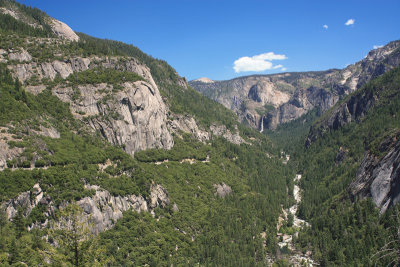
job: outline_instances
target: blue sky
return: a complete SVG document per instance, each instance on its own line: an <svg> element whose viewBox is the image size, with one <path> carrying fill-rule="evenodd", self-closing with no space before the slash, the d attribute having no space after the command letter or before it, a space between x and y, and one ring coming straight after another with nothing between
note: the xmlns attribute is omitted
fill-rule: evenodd
<svg viewBox="0 0 400 267"><path fill-rule="evenodd" d="M252 74L264 74L291 71L325 70L332 68L342 68L363 58L376 45L383 45L391 41L400 39L400 1L396 0L371 1L367 0L319 0L311 1L289 0L273 1L257 0L113 0L23 0L22 3L42 9L50 15L68 24L73 30L86 33L96 37L112 39L135 45L145 52L157 58L164 59L177 70L179 74L190 80L202 77L221 80ZM345 25L350 19L354 20L354 24Z"/></svg>

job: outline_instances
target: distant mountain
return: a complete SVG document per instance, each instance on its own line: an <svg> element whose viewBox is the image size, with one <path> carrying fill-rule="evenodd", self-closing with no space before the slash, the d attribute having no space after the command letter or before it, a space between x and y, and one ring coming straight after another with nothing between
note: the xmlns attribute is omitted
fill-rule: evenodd
<svg viewBox="0 0 400 267"><path fill-rule="evenodd" d="M319 115L331 107L344 96L356 90L372 79L400 65L400 41L394 41L381 48L372 50L364 59L341 70L331 70L319 72L289 73L266 75L256 75L241 77L226 81L205 82L201 80L190 81L189 84L204 95L222 104L236 113L240 120L259 130L266 128L275 129L279 124L291 121L316 108Z"/></svg>

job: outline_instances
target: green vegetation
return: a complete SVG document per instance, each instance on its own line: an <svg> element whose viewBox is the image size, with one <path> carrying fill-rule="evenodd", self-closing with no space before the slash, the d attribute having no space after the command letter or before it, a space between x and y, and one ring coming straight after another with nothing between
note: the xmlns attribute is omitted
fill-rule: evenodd
<svg viewBox="0 0 400 267"><path fill-rule="evenodd" d="M11 15L5 14L0 14L0 31L1 35L5 35L11 33L18 32L18 34L27 36L42 37L49 37L53 36L50 32L39 28L35 28L15 19Z"/></svg>
<svg viewBox="0 0 400 267"><path fill-rule="evenodd" d="M141 80L145 80L137 74L132 72L123 71L119 71L111 69L106 69L98 68L96 69L91 69L84 71L80 72L76 72L68 76L67 81L73 85L88 84L95 84L106 83L114 85L114 87L124 82L135 82Z"/></svg>
<svg viewBox="0 0 400 267"><path fill-rule="evenodd" d="M301 234L297 242L304 250L309 249L313 250L314 259L318 260L323 266L333 265L369 265L373 264L371 257L380 248L384 245L385 239L388 235L388 220L386 216L380 217L378 211L370 201L360 201L352 202L347 190L350 183L354 180L362 159L366 150L379 155L378 148L383 140L399 130L400 104L399 86L400 82L400 69L396 69L370 82L354 94L378 99L373 108L357 123L353 122L341 128L327 132L307 149L303 148L292 155L297 162L299 172L303 173L302 186L304 192L303 197L299 210L299 215L310 222L312 226ZM335 161L338 151L345 151L346 157L340 162ZM385 265L389 262L381 261L378 265ZM387 211L388 217L393 211ZM354 96L348 96L345 100Z"/></svg>
<svg viewBox="0 0 400 267"><path fill-rule="evenodd" d="M269 112L275 109L276 108L272 105L270 104L266 104L261 108L256 109L256 112L261 116L263 116Z"/></svg>
<svg viewBox="0 0 400 267"><path fill-rule="evenodd" d="M269 139L257 132L238 125L241 135L248 139L254 138L253 144L234 145L221 138L215 138L204 144L194 139L191 135L181 133L182 139L175 137L175 147L170 150L149 150L136 153L134 159L120 148L109 145L98 136L87 132L83 123L74 119L67 104L60 101L49 89L57 83L68 83L74 85L103 83L118 84L122 81L134 81L143 79L135 74L113 70L95 69L71 75L65 81L58 77L53 82L47 81L48 88L36 96L24 91L23 86L12 78L5 65L0 68L1 112L0 121L5 133L13 134L13 140L8 140L9 148L20 148L22 152L7 163L10 168L0 172L0 191L1 201L6 201L32 189L33 184L39 183L45 195L56 208L94 194L94 190L85 189L85 184L98 185L115 196L140 195L148 198L151 183L161 184L168 189L171 204L164 208L156 208L154 218L148 213L135 214L128 210L114 228L99 235L88 248L88 255L95 255L98 251L117 265L165 265L170 264L183 265L200 263L204 265L241 265L264 266L266 253L276 253L276 221L283 205L287 205L286 187L294 173L277 158L268 156L277 154ZM222 106L202 96L191 88L184 88L177 84L179 78L173 69L165 63L142 54L137 48L113 41L101 40L81 35L83 41L69 44L51 44L71 53L108 55L133 56L149 65L164 98L169 105L172 112L192 114L203 127L208 127L213 123L223 124L233 130L238 123L233 113ZM49 257L54 263L62 261L73 263L73 257L67 247L52 248L44 241L37 242L27 241L48 234L47 229L28 232L26 227L36 222L44 223L47 218L44 214L48 208L46 204L38 204L26 218L20 216L12 222L6 222L4 227L7 238L2 242L0 258L2 264L17 264L22 261L30 265L44 264ZM54 128L60 133L60 138L51 138L33 134L32 130L40 132L41 127ZM223 183L232 187L233 193L223 198L217 197L215 186ZM261 239L261 232L267 232L267 240ZM180 208L176 213L172 208L173 202ZM107 161L112 163L103 170L98 165L104 166ZM35 254L28 258L24 254ZM155 164L165 160L169 162ZM47 54L39 54L45 58Z"/></svg>
<svg viewBox="0 0 400 267"><path fill-rule="evenodd" d="M192 115L201 126L208 128L213 123L217 123L226 125L228 129L232 130L234 125L238 125L236 115L231 111L220 104L202 95L190 87L186 88L183 88L177 85L169 84L163 84L161 88L161 93L164 98L166 98L172 112L177 113L184 113ZM244 126L238 126L243 130Z"/></svg>
<svg viewBox="0 0 400 267"><path fill-rule="evenodd" d="M176 139L176 146L171 150L153 150L138 152L135 159L115 147L110 146L95 138L63 133L60 139L39 137L47 146L41 154L45 163L50 168L28 171L3 171L0 180L2 184L4 199L15 197L19 192L31 190L33 184L39 182L44 192L58 205L65 201L75 201L94 193L90 190L84 190L82 178L90 184L96 184L116 195L139 194L146 196L151 180L164 186L168 189L171 202L178 204L179 212L173 212L170 206L163 209L156 209L156 219L147 213L137 214L126 212L124 218L119 221L113 229L100 235L95 250L103 248L108 259L113 257L116 265L123 265L133 261L139 265L150 263L156 265L197 263L223 265L264 265L264 256L267 251L275 252L276 219L280 211L280 205L286 202L286 178L294 175L277 159L269 159L267 155L270 149L265 143L258 145L234 145L223 139L215 139L208 145L200 143L187 134L183 139ZM214 184L220 184L224 182L233 188L233 194L223 199L215 196ZM40 204L26 220L30 223L44 220ZM102 173L98 170L97 163L104 163L106 159L116 163L116 167L110 167ZM35 143L29 141L29 137L14 144L27 149ZM199 161L193 164L180 162L189 157ZM266 249L260 235L263 231L267 232ZM63 248L52 253L52 257L57 261ZM17 248L16 261L25 260L20 255L22 248ZM169 162L158 165L152 163L166 158ZM23 230L21 236L31 239L31 234ZM12 249L12 242L5 245L5 251ZM200 162L209 156L211 162ZM13 187L9 187L10 181Z"/></svg>
<svg viewBox="0 0 400 267"><path fill-rule="evenodd" d="M294 241L302 252L310 251L321 266L369 266L375 263L374 254L396 236L394 214L399 214L396 206L381 216L371 200L353 200L348 193L348 187L354 177L366 150L381 158L386 152L379 149L388 136L398 137L400 112L400 68L388 73L365 86L356 93L379 99L366 116L337 130L328 131L306 150L304 143L308 130L319 114L315 110L290 123L279 126L275 132L266 131L264 135L238 124L234 113L186 86L175 70L164 61L152 58L134 46L115 41L99 39L81 34L79 43L56 39L47 25L47 16L39 10L29 8L12 1L0 0L0 7L12 5L22 13L25 22L35 23L43 28L34 28L7 15L0 15L1 41L1 49L24 48L33 56L36 63L66 59L76 56L108 56L122 64L131 57L149 68L171 113L192 115L204 130L214 123L225 125L233 132L238 127L239 133L249 144L236 145L216 136L202 144L191 135L182 133L174 137L175 145L171 150L151 149L135 153L135 158L127 154L119 147L110 145L97 134L89 132L85 122L74 119L68 104L53 96L50 89L56 85L69 85L73 86L75 100L81 96L77 85L106 83L113 86L114 92L120 90L122 82L144 80L139 75L125 71L97 68L70 75L67 79L40 80L37 74L27 82L31 84L45 84L48 88L36 96L25 91L21 83L13 79L5 64L0 64L0 124L4 142L16 152L16 157L7 161L7 168L0 172L0 203L5 202L31 190L34 184L39 183L46 201L39 203L26 217L27 211L20 207L12 221L8 221L4 211L0 210L0 263L5 266L89 265L100 266L193 266L266 266L266 254L288 253L288 248L278 249L276 237L276 227L281 210L293 204L293 178L296 172L304 175L301 184L304 194L297 214L312 225L303 230ZM152 183L161 185L168 190L170 206L154 208L153 213L126 211L112 229L103 232L95 237L90 235L82 217L82 210L72 203L96 194L85 185L97 185L115 196L141 195L148 200ZM285 77L285 81L297 79L296 87L317 83L314 79L326 72L315 72L306 77L299 73ZM293 217L289 217L280 232L291 234L297 230L293 225ZM216 193L218 185L229 185L233 192L223 198ZM60 133L60 138L45 137L40 134L43 128L55 130ZM37 223L45 223L48 218L51 226L27 231L27 227ZM69 219L73 227L58 224L53 221L61 216ZM281 150L292 156L287 165L282 164ZM281 258L273 266L289 266L289 261ZM379 260L378 265L390 265L391 257ZM282 83L279 90L291 92L291 88ZM272 107L266 105L260 112L264 114ZM106 101L113 97L111 92L100 101ZM343 159L337 160L338 152L345 152ZM49 212L49 200L56 211ZM316 122L321 123L329 113ZM59 246L51 246L55 240Z"/></svg>
<svg viewBox="0 0 400 267"><path fill-rule="evenodd" d="M286 203L286 177L291 177L295 175L277 159L269 159L266 154L267 147L259 147L255 145L234 145L221 138L215 139L211 146L196 142L188 135L182 140L176 139L177 144L171 151L153 150L136 153L139 161L138 168L153 179L155 183L164 185L168 190L171 203L176 203L180 211L174 213L170 208L156 209L155 214L156 220L146 213L142 215L127 213L112 230L102 233L100 240L107 248L108 255L114 255L117 265L124 265L133 262L139 266L149 262L156 266L175 264L191 265L198 263L208 265L227 266L242 265L263 266L265 252L276 253L276 220L281 210L280 204ZM232 187L233 194L222 199L215 195L214 185L225 183ZM267 248L263 248L261 234L264 230L267 234ZM192 158L199 160L195 163L181 163L181 159ZM170 160L158 165L144 162L164 161L166 159ZM208 154L211 162L200 162Z"/></svg>
<svg viewBox="0 0 400 267"><path fill-rule="evenodd" d="M308 132L309 134L310 127L315 121L318 118L316 109L314 109L302 116L294 120L287 123L281 124L274 130L264 129L264 134L271 138L273 143L275 144L282 150L287 154L291 155L297 151L301 151L304 149L304 145Z"/></svg>
<svg viewBox="0 0 400 267"><path fill-rule="evenodd" d="M49 90L45 90L36 96L26 92L19 81L14 81L9 71L4 64L0 64L0 91L1 95L0 118L0 125L4 126L12 122L16 128L23 123L28 124L32 127L38 127L41 123L46 125L46 121L60 130L73 127L77 127L77 122L73 120L72 115L69 110L69 104L61 102L57 97L53 96Z"/></svg>
<svg viewBox="0 0 400 267"><path fill-rule="evenodd" d="M25 5L19 3L13 0L0 0L0 7L6 8L17 12L22 21L16 19L10 15L6 14L0 14L0 33L7 35L11 33L16 33L20 36L48 37L54 37L51 28L48 24L48 18L46 14L42 11L36 8L32 8ZM33 24L40 27L35 27L31 26Z"/></svg>

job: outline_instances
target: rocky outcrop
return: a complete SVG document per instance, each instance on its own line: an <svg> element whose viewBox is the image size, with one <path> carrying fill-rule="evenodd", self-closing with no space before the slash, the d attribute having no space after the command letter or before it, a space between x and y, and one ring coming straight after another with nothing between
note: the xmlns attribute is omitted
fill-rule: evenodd
<svg viewBox="0 0 400 267"><path fill-rule="evenodd" d="M170 202L168 195L168 191L163 187L160 185L159 185L152 183L151 187L150 188L150 201L149 206L152 210L153 209L159 206L164 207L168 206Z"/></svg>
<svg viewBox="0 0 400 267"><path fill-rule="evenodd" d="M10 52L8 55L8 59L11 60L20 61L18 62L30 61L32 60L32 56L26 51L27 50L21 49L21 51Z"/></svg>
<svg viewBox="0 0 400 267"><path fill-rule="evenodd" d="M220 184L215 184L213 185L216 190L216 191L215 195L221 197L221 198L225 198L225 196L232 194L232 190L230 186L229 186L224 183Z"/></svg>
<svg viewBox="0 0 400 267"><path fill-rule="evenodd" d="M399 68L398 68L371 81L367 84L350 95L345 97L342 101L338 103L330 110L324 113L323 117L312 126L308 135L306 143L306 146L310 146L318 137L323 135L327 131L340 129L345 125L354 122L359 123L373 110L377 109L384 106L389 103L394 99L398 97L398 78L400 74ZM394 116L393 112L389 111L387 115L389 115L389 113Z"/></svg>
<svg viewBox="0 0 400 267"><path fill-rule="evenodd" d="M24 216L29 216L29 215L34 207L41 201L43 197L43 193L41 188L39 184L35 184L32 190L31 191L27 191L22 193L15 198L8 201L2 204L0 208L6 211L7 217L9 219L13 219L16 215L18 211L18 208L22 208L23 213L24 211Z"/></svg>
<svg viewBox="0 0 400 267"><path fill-rule="evenodd" d="M70 87L57 87L53 89L53 94L65 102L69 102L71 110L75 116L80 119L85 119L91 128L101 133L110 143L124 147L125 151L132 155L137 151L152 148L158 148L171 149L174 143L173 139L167 127L167 108L161 98L158 88L147 82L144 81L126 82L122 84L123 89L114 93L112 85L103 84L95 85L82 85L77 88L79 97L76 98L77 90Z"/></svg>
<svg viewBox="0 0 400 267"><path fill-rule="evenodd" d="M79 36L66 24L58 20L51 18L49 24L54 34L61 38L66 39L72 41L79 41Z"/></svg>
<svg viewBox="0 0 400 267"><path fill-rule="evenodd" d="M34 133L40 135L56 139L60 138L61 135L60 134L57 129L56 129L53 127L48 127L48 128L41 125L39 128L40 128L40 131L35 131L33 130Z"/></svg>
<svg viewBox="0 0 400 267"><path fill-rule="evenodd" d="M68 82L63 83L51 90L60 100L70 103L70 108L75 117L86 121L91 128L100 132L110 143L124 147L125 151L132 155L137 151L152 148L159 148L170 149L173 145L173 139L167 127L167 115L168 109L162 99L157 86L153 79L148 67L141 64L134 58L110 57L93 57L87 58L76 57L61 61L57 60L50 62L41 63L33 62L12 65L8 66L14 77L25 83L35 76L40 80L44 78L53 80L58 76L64 79L73 73L95 68L105 68L136 73L145 79L142 81L121 83L122 90L114 90L113 85L103 84L85 84L74 87L68 86ZM26 90L37 95L46 88L42 85L26 86Z"/></svg>
<svg viewBox="0 0 400 267"><path fill-rule="evenodd" d="M237 125L235 125L235 132L233 133L232 134L231 130L227 129L225 125L221 125L213 124L210 127L210 129L213 135L218 136L220 136L224 138L231 143L239 145L243 143L248 143L239 135L239 131L237 127Z"/></svg>
<svg viewBox="0 0 400 267"><path fill-rule="evenodd" d="M197 79L192 82L195 82L210 83L214 83L214 81L206 77L202 77L202 78Z"/></svg>
<svg viewBox="0 0 400 267"><path fill-rule="evenodd" d="M9 144L8 146L8 141L15 141L14 137L13 139L13 134L8 133L8 127L0 127L0 171L7 167L7 160L10 160L18 156L22 153L24 149L16 147L10 148Z"/></svg>
<svg viewBox="0 0 400 267"><path fill-rule="evenodd" d="M297 88L296 92L288 102L282 105L276 110L269 113L266 117L266 128L275 129L278 124L284 123L292 120L298 118L312 109L317 108L319 116L337 103L341 97L355 91L371 80L399 66L400 66L400 41L394 41L383 47L373 50L361 61L351 65L342 70L333 70L325 72L314 80L310 86Z"/></svg>
<svg viewBox="0 0 400 267"><path fill-rule="evenodd" d="M379 149L383 154L384 156L379 157L370 152L366 152L361 165L357 172L356 179L351 184L349 188L350 195L354 198L362 198L371 197L373 201L380 209L381 213L385 212L387 208L400 202L400 133L397 133L397 135L387 139L382 143Z"/></svg>
<svg viewBox="0 0 400 267"><path fill-rule="evenodd" d="M260 130L264 128L275 129L279 124L288 122L298 118L313 109L317 108L320 115L338 102L341 97L355 91L371 80L387 72L400 65L400 41L394 41L381 48L373 50L362 60L341 70L337 69L319 72L290 73L267 75L262 75L242 77L227 81L210 81L202 79L191 81L190 85L206 96L222 104L226 107L236 112L240 120L244 121L251 126ZM275 108L271 110L264 108L266 104Z"/></svg>
<svg viewBox="0 0 400 267"><path fill-rule="evenodd" d="M95 190L95 195L90 197L86 197L77 202L77 203L83 210L89 222L93 224L93 226L91 230L93 234L97 234L112 227L117 221L119 219L123 217L123 212L130 210L138 212L145 212L152 211L157 207L167 207L170 203L168 192L165 188L160 185L157 185L153 183L150 189L150 196L148 200L141 196L132 195L122 196L113 196L107 191L95 185L87 185L85 188Z"/></svg>
<svg viewBox="0 0 400 267"><path fill-rule="evenodd" d="M77 203L83 210L89 222L93 224L93 226L91 230L93 234L97 234L112 227L118 219L123 218L123 212L131 209L139 213L143 211L146 212L149 210L148 204L145 199L141 196L130 195L124 196L113 196L106 190L102 189L98 186L94 185L89 185L85 188L95 190L95 195L81 199Z"/></svg>
<svg viewBox="0 0 400 267"><path fill-rule="evenodd" d="M43 62L41 63L33 62L21 64L12 64L8 66L14 78L17 78L24 83L33 77L36 77L40 80L45 78L53 80L58 76L64 79L73 73L80 72L90 69L99 68L106 68L137 73L138 75L142 77L154 87L157 87L155 83L148 67L140 63L135 58L107 57L73 57L63 60L65 61L56 60L49 62Z"/></svg>
<svg viewBox="0 0 400 267"><path fill-rule="evenodd" d="M174 202L172 209L174 212L179 212L179 209L177 204L175 203Z"/></svg>
<svg viewBox="0 0 400 267"><path fill-rule="evenodd" d="M57 60L52 61L54 62L48 62L38 63L34 62L21 64L12 65L8 65L8 67L11 71L13 77L18 79L24 83L29 80L33 77L36 77L40 80L46 78L53 80L58 76L64 79L74 72L78 72L83 71L88 69L90 62L90 60L86 58L73 58L64 62Z"/></svg>
<svg viewBox="0 0 400 267"><path fill-rule="evenodd" d="M204 143L210 139L210 134L206 131L199 128L194 118L188 115L182 115L176 114L171 117L171 118L168 123L168 128L169 126L170 131L178 135L179 137L180 131L191 134L198 140Z"/></svg>
<svg viewBox="0 0 400 267"><path fill-rule="evenodd" d="M181 132L186 133L192 134L196 139L204 143L211 139L212 135L225 138L228 142L239 145L243 143L248 143L240 136L239 131L237 125L234 126L234 132L228 129L225 125L211 124L209 131L203 130L199 128L194 118L188 115L184 115L174 114L171 118L170 116L169 127L170 131L174 133L179 137Z"/></svg>
<svg viewBox="0 0 400 267"><path fill-rule="evenodd" d="M113 196L108 191L103 189L96 185L85 185L86 189L96 191L93 196L83 198L76 203L81 207L88 222L92 224L91 230L93 234L98 234L103 231L109 229L115 224L117 220L123 217L123 212L130 210L138 212L146 212L154 210L157 207L164 207L168 206L170 202L167 190L163 186L152 183L150 190L150 198L146 199L141 196L132 195L122 196ZM48 218L54 214L55 207L53 206L49 196L44 196L44 193L38 184L34 184L32 191L23 192L15 198L3 203L0 208L5 209L8 219L12 220L16 215L20 207L24 212L24 216L29 216L33 208L39 204L47 206L47 210L44 215ZM37 222L33 225L28 228L30 229L37 227L46 227L48 219L43 223ZM67 202L61 205L67 205Z"/></svg>

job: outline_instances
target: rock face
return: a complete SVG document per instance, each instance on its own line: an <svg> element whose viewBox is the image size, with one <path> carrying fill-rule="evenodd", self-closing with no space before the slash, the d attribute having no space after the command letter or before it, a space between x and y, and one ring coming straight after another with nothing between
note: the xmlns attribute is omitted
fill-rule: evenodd
<svg viewBox="0 0 400 267"><path fill-rule="evenodd" d="M339 100L339 96L333 93L327 91L323 89L315 87L310 87L305 90L301 89L297 90L290 101L282 105L276 109L268 113L264 118L264 128L275 129L278 125L282 123L286 123L298 118L305 114L309 111L316 107L318 107L319 114L321 114L331 107Z"/></svg>
<svg viewBox="0 0 400 267"><path fill-rule="evenodd" d="M202 77L202 78L197 79L192 82L195 82L210 83L214 83L214 81L206 77Z"/></svg>
<svg viewBox="0 0 400 267"><path fill-rule="evenodd" d="M272 78L268 76L249 76L226 81L213 81L207 78L203 78L188 82L192 87L206 96L222 104L236 113L241 121L245 121L255 128L259 127L259 122L261 117L257 110L264 110L266 105L277 106L288 101L291 95L290 90L294 90L291 86L288 92L280 89L279 85L275 85Z"/></svg>
<svg viewBox="0 0 400 267"><path fill-rule="evenodd" d="M14 77L25 83L35 77L39 80L45 79L54 80L57 76L66 79L71 74L97 68L111 69L136 73L145 79L142 81L121 83L123 89L118 91L109 84L84 84L76 86L68 86L68 82L64 82L52 89L53 94L61 100L70 104L70 109L75 117L85 121L92 129L100 132L110 143L124 147L125 151L132 155L137 151L153 148L171 149L174 143L171 133L176 133L179 137L179 132L191 133L195 138L202 142L206 142L211 138L210 131L217 136L222 136L232 143L239 144L246 142L240 137L237 129L234 134L224 126L213 125L208 129L200 129L192 116L171 114L168 120L167 115L169 111L162 99L160 93L148 67L140 63L135 58L109 57L72 57L62 61L58 60L39 63L33 60L15 64L7 65ZM37 85L27 85L26 90L34 94L39 94L47 87L42 84ZM184 89L187 85L183 78L181 82ZM265 96L261 95L262 101L265 101Z"/></svg>
<svg viewBox="0 0 400 267"><path fill-rule="evenodd" d="M6 211L7 217L8 219L12 219L16 216L18 208L20 207L22 208L24 212L24 216L29 216L29 215L34 207L41 201L43 197L43 193L41 188L39 184L35 184L33 187L32 191L27 191L22 193L15 198L8 201L2 204L0 207Z"/></svg>
<svg viewBox="0 0 400 267"><path fill-rule="evenodd" d="M21 82L25 82L33 77L37 77L39 79L47 78L53 81L57 75L64 79L74 72L79 72L89 69L90 59L86 58L72 58L63 62L58 60L51 62L36 63L36 62L22 64L12 65L7 66L11 71L14 78L18 78Z"/></svg>
<svg viewBox="0 0 400 267"><path fill-rule="evenodd" d="M231 143L239 145L243 143L248 143L239 135L239 131L236 124L235 127L235 132L233 133L228 129L227 129L225 125L220 125L212 124L210 127L211 132L215 135L218 136L220 136L224 138Z"/></svg>
<svg viewBox="0 0 400 267"><path fill-rule="evenodd" d="M20 61L18 62L30 61L32 60L32 56L26 51L27 50L21 49L21 51L17 52L12 52L8 54L8 59L11 60Z"/></svg>
<svg viewBox="0 0 400 267"><path fill-rule="evenodd" d="M86 189L92 189L96 192L94 196L84 198L77 203L83 210L91 223L93 223L92 233L97 234L105 230L109 229L115 224L117 220L123 217L123 212L130 210L138 212L146 212L151 211L157 207L165 207L169 205L170 201L168 195L168 191L160 185L152 184L150 190L150 198L146 199L141 196L130 195L124 196L113 196L106 190L102 189L98 186L94 185L88 185Z"/></svg>
<svg viewBox="0 0 400 267"><path fill-rule="evenodd" d="M174 143L173 139L167 127L167 108L161 98L158 89L147 82L143 81L125 82L121 91L112 93L113 90L112 85L103 84L95 85L87 85L77 86L80 93L79 99L74 98L75 90L70 87L56 87L52 93L65 102L69 102L71 110L77 118L85 118L89 126L93 129L100 132L110 143L124 147L125 151L133 155L135 151L144 150L150 148L158 148L171 149Z"/></svg>
<svg viewBox="0 0 400 267"><path fill-rule="evenodd" d="M194 118L188 115L181 115L175 114L169 122L169 130L179 136L180 131L191 134L198 140L204 143L212 138L212 135L224 138L231 143L239 145L243 143L248 143L240 136L239 131L237 125L235 125L234 132L230 130L224 125L211 124L208 130L204 130L199 128Z"/></svg>
<svg viewBox="0 0 400 267"><path fill-rule="evenodd" d="M58 74L62 78L66 78L73 73L101 67L137 73L146 81L126 82L122 84L122 90L114 90L113 85L103 84L84 84L76 87L68 86L68 83L64 83L52 89L53 94L63 101L70 103L71 112L79 119L85 119L87 123L92 129L100 132L110 143L124 147L125 151L132 155L137 151L152 148L159 148L170 149L173 145L173 139L167 127L167 115L168 109L162 99L157 86L152 77L149 68L141 64L133 58L126 59L115 57L100 57L84 58L76 57L62 61L58 61L38 63L34 62L12 65L8 65L14 76L24 83L35 75L40 79L47 78L53 81ZM40 86L27 86L26 90L36 94L40 93L46 87Z"/></svg>
<svg viewBox="0 0 400 267"><path fill-rule="evenodd" d="M387 208L400 202L400 131L396 136L385 140L380 146L379 150L384 152L386 156L380 157L376 156L369 152L366 153L360 167L357 172L356 178L352 183L349 188L350 193L353 198L359 197L363 198L372 197L373 201L380 209L381 213L385 212Z"/></svg>
<svg viewBox="0 0 400 267"><path fill-rule="evenodd" d="M79 41L79 36L66 24L58 20L51 18L49 24L53 32L53 33L62 38L72 41Z"/></svg>
<svg viewBox="0 0 400 267"><path fill-rule="evenodd" d="M130 210L138 212L148 212L159 206L164 207L168 206L170 202L168 195L168 191L160 185L152 184L150 190L150 198L147 200L141 196L130 195L124 196L113 196L108 191L103 189L96 185L86 185L86 189L96 190L93 196L83 198L76 203L83 209L84 213L88 220L93 226L91 230L93 234L98 234L103 231L109 229L115 224L118 219L122 218L124 212ZM19 207L23 208L24 212L24 216L29 216L33 208L39 204L48 206L45 216L48 217L53 214L54 208L49 197L44 197L44 193L38 184L35 184L31 191L24 192L15 198L3 203L0 208L6 210L8 219L13 219L16 215ZM29 228L46 226L48 220L43 224L35 224Z"/></svg>
<svg viewBox="0 0 400 267"><path fill-rule="evenodd" d="M155 83L148 67L139 63L136 59L132 58L126 59L118 57L74 57L63 60L63 61L55 60L51 62L44 62L40 63L32 62L23 64L9 65L8 67L11 71L14 78L18 78L23 83L35 76L39 79L47 78L53 81L57 75L64 79L74 72L81 72L89 69L100 68L98 67L137 73L139 75L149 82L153 87L157 87Z"/></svg>
<svg viewBox="0 0 400 267"><path fill-rule="evenodd" d="M16 8L12 7L12 5L7 7L0 7L0 12L4 14L9 15L18 20L22 21L30 26L34 27L35 28L44 28L31 18L26 18L28 17L24 14L20 12L21 11Z"/></svg>
<svg viewBox="0 0 400 267"><path fill-rule="evenodd" d="M94 185L89 185L86 189L92 189L96 192L94 196L84 198L78 201L77 203L83 210L86 215L89 219L89 222L93 224L93 228L91 230L93 234L97 234L112 227L118 219L123 218L123 212L131 209L137 212L148 211L148 204L145 199L141 196L130 195L124 196L113 196L106 190L102 189L98 186Z"/></svg>
<svg viewBox="0 0 400 267"><path fill-rule="evenodd" d="M153 183L150 188L150 202L149 206L152 210L153 209L159 206L164 207L168 205L169 205L170 201L168 197L168 192L165 188L160 185L157 185Z"/></svg>
<svg viewBox="0 0 400 267"><path fill-rule="evenodd" d="M16 157L22 153L23 152L23 148L19 148L15 147L14 148L10 148L8 144L4 142L0 141L0 171L7 167L7 160L10 160Z"/></svg>
<svg viewBox="0 0 400 267"><path fill-rule="evenodd" d="M168 126L171 132L172 132L179 135L179 131L192 134L196 139L204 143L210 139L210 135L207 131L203 130L200 129L197 124L193 117L186 115L181 115L175 114L169 122Z"/></svg>
<svg viewBox="0 0 400 267"><path fill-rule="evenodd" d="M11 148L8 144L8 141L12 141L16 140L14 139L12 134L8 133L9 128L7 127L0 127L0 171L7 167L7 160L10 160L16 157L22 153L24 149L22 148L15 147Z"/></svg>
<svg viewBox="0 0 400 267"><path fill-rule="evenodd" d="M353 92L369 81L400 65L400 41L394 41L381 48L373 50L362 60L341 70L330 70L322 72L288 73L283 74L248 76L226 81L209 81L202 79L191 81L190 85L203 94L213 99L236 112L241 120L260 130L264 128L275 129L279 124L288 122L295 119L317 107L319 115L336 104L342 96Z"/></svg>

